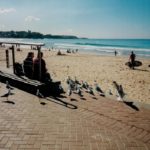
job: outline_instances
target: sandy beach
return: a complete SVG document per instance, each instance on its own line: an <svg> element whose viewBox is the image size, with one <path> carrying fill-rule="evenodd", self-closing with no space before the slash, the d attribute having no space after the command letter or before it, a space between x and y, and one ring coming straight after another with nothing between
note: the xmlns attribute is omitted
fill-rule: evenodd
<svg viewBox="0 0 150 150"><path fill-rule="evenodd" d="M67 76L70 76L73 80L75 76L76 76L79 81L84 80L82 81L87 81L90 85L94 86L94 80L96 80L104 92L108 92L110 88L115 97L116 94L112 83L114 81L115 81L123 86L124 91L126 94L126 99L137 101L150 104L150 67L148 67L149 63L149 59L139 58L136 59L142 61L143 65L139 67L134 70L129 69L125 64L125 62L129 61L127 57L116 56L118 57L112 56L98 56L90 54L82 54L80 53L70 54L63 52L64 55L59 56L57 55L57 51L52 51L44 50L44 58L47 64L47 68L49 71L53 80L58 80L62 82L62 85L65 90L67 86L66 81ZM18 62L22 63L22 60L26 58L27 53L32 50L29 50L26 49L21 51L16 51L16 62ZM5 49L4 48L0 48L1 52L0 57L0 70L4 69L6 65L5 58ZM37 51L33 51L36 58Z"/></svg>

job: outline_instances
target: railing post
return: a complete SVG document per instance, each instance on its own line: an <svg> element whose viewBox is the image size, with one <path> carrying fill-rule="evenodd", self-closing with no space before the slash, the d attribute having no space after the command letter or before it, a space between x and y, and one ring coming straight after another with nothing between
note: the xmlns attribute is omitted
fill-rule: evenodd
<svg viewBox="0 0 150 150"><path fill-rule="evenodd" d="M37 46L39 58L39 79L41 82L41 47L39 46Z"/></svg>
<svg viewBox="0 0 150 150"><path fill-rule="evenodd" d="M15 52L14 45L12 45L12 56L13 68L13 72L15 75Z"/></svg>
<svg viewBox="0 0 150 150"><path fill-rule="evenodd" d="M6 64L7 68L11 67L9 65L9 52L7 48L6 53Z"/></svg>

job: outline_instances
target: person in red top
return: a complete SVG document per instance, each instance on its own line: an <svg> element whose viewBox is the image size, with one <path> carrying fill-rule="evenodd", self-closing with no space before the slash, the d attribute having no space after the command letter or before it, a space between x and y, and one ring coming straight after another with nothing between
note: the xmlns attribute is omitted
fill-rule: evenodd
<svg viewBox="0 0 150 150"><path fill-rule="evenodd" d="M43 53L41 52L39 53L38 53L37 57L34 61L34 79L39 80L43 82L47 82L51 81L51 79L50 75L47 71L45 60L43 58ZM41 78L40 75L40 59L41 61Z"/></svg>

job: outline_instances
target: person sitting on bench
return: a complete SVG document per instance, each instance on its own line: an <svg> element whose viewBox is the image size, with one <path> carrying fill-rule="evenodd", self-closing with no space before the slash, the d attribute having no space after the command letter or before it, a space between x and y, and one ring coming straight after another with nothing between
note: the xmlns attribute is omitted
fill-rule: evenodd
<svg viewBox="0 0 150 150"><path fill-rule="evenodd" d="M33 63L34 53L33 52L29 52L26 58L23 63L23 65L25 76L31 79L33 78Z"/></svg>
<svg viewBox="0 0 150 150"><path fill-rule="evenodd" d="M37 57L34 61L34 79L47 83L47 82L51 82L52 80L49 73L47 71L45 60L43 58L43 53L41 52L39 53L38 53ZM40 59L41 61L41 74L40 71Z"/></svg>

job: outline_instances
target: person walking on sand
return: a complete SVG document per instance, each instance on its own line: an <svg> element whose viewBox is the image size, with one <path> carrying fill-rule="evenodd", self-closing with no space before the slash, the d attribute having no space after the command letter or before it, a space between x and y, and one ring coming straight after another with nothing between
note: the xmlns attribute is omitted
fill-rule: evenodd
<svg viewBox="0 0 150 150"><path fill-rule="evenodd" d="M130 55L129 60L131 63L131 68L134 69L134 65L136 56L133 51L132 51Z"/></svg>

